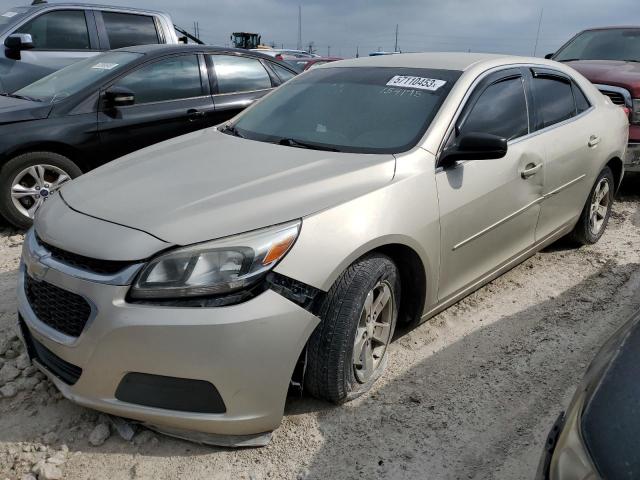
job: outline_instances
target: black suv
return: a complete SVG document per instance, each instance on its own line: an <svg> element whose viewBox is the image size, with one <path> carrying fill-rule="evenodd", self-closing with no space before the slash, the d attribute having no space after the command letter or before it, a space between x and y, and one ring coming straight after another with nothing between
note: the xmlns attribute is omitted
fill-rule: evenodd
<svg viewBox="0 0 640 480"><path fill-rule="evenodd" d="M113 159L163 140L224 122L267 93L297 74L292 68L270 57L251 51L192 45L146 45L111 51L76 63L43 78L13 93L0 95L0 213L15 226L28 227L40 204L64 182Z"/></svg>

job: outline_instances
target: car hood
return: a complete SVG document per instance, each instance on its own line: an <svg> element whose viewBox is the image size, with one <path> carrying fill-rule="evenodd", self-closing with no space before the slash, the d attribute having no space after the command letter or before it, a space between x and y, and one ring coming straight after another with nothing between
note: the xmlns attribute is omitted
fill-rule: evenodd
<svg viewBox="0 0 640 480"><path fill-rule="evenodd" d="M579 72L594 84L601 84L617 86L625 88L631 92L634 98L640 98L640 63L634 62L615 61L607 60L583 60L579 61L567 62L565 63Z"/></svg>
<svg viewBox="0 0 640 480"><path fill-rule="evenodd" d="M67 184L61 191L61 195L71 208L94 217L147 232L164 241L178 245L186 245L240 233L306 216L377 189L392 180L395 169L394 155L368 155L327 152L276 145L233 137L211 128L176 138L136 152L104 166Z"/></svg>
<svg viewBox="0 0 640 480"><path fill-rule="evenodd" d="M30 101L4 96L0 96L0 125L5 124L47 118L53 105L39 102Z"/></svg>

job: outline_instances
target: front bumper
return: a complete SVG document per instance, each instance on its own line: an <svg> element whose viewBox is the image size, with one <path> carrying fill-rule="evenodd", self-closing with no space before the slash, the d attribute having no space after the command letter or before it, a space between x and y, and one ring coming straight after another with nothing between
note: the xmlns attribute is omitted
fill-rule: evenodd
<svg viewBox="0 0 640 480"><path fill-rule="evenodd" d="M629 143L627 149L625 160L625 170L628 172L640 172L640 143Z"/></svg>
<svg viewBox="0 0 640 480"><path fill-rule="evenodd" d="M249 445L257 434L273 431L280 423L291 376L303 347L319 320L310 312L269 289L245 303L226 307L208 308L165 307L130 304L125 299L129 286L103 283L83 277L83 273L69 268L55 268L55 263L29 250L34 248L35 235L31 232L26 238L18 288L18 310L29 335L61 359L82 369L77 382L70 385L43 366L39 365L64 396L80 405L142 422L172 435L214 444ZM209 414L150 407L121 401L116 398L116 392L124 376L131 372L206 381L217 388L226 408L224 413ZM91 306L92 313L83 331L77 338L65 335L41 321L34 312L25 293L25 275L35 275L42 281L84 297ZM218 435L231 436L217 441Z"/></svg>

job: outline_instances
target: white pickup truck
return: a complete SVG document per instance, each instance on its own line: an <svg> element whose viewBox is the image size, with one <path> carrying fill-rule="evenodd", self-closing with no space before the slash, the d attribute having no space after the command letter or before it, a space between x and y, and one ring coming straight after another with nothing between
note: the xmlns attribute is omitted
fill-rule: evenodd
<svg viewBox="0 0 640 480"><path fill-rule="evenodd" d="M165 13L134 8L74 3L61 3L49 4L40 0L29 6L12 8L0 14L0 41L4 46L0 55L0 92L12 92L50 73L74 62L107 50L142 44L175 44L182 40L178 38L171 17Z"/></svg>

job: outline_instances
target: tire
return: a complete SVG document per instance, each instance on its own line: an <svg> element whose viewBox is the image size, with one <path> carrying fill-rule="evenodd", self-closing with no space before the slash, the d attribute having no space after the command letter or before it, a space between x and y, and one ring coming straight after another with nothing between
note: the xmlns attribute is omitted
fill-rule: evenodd
<svg viewBox="0 0 640 480"><path fill-rule="evenodd" d="M605 167L600 173L595 182L591 190L578 222L570 235L570 239L575 243L579 245L585 245L594 244L601 238L605 231L610 217L614 199L615 181L612 172L609 167ZM594 212L594 208L600 209ZM607 190L603 195L603 190ZM601 196L600 200L597 199Z"/></svg>
<svg viewBox="0 0 640 480"><path fill-rule="evenodd" d="M33 216L41 204L65 182L82 174L80 168L73 162L64 156L50 152L30 152L15 157L2 166L0 170L0 214L9 222L19 228L29 228L33 221ZM21 188L22 197L14 199L12 189ZM27 171L33 167L32 174ZM38 191L34 187L39 187Z"/></svg>
<svg viewBox="0 0 640 480"><path fill-rule="evenodd" d="M341 275L331 288L320 307L320 323L313 333L308 343L305 377L305 386L312 396L340 404L357 397L368 391L383 372L387 361L387 347L392 339L397 319L400 296L400 276L397 268L390 258L379 254L373 254L364 257L353 264ZM385 298L388 292L389 300L377 313L370 306ZM371 327L371 322L367 323L366 311L371 313L377 327ZM383 349L381 338L387 339ZM356 335L360 347L356 349Z"/></svg>

